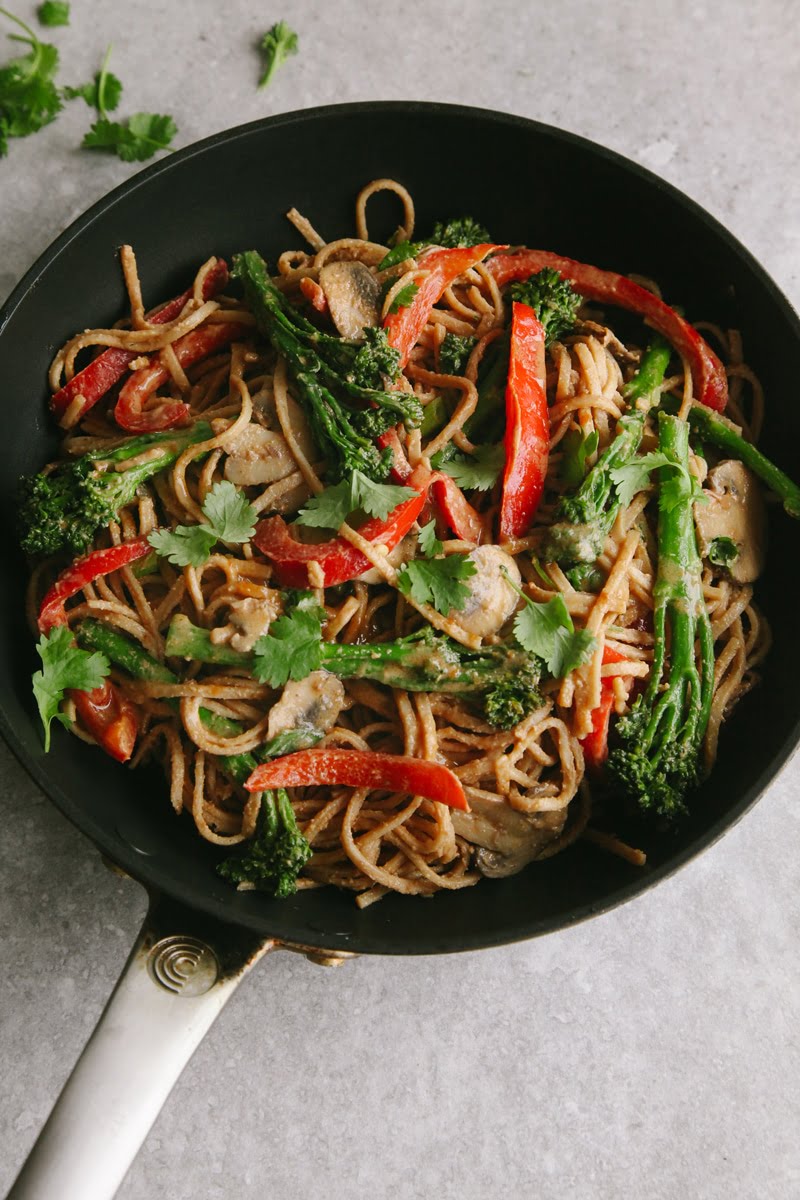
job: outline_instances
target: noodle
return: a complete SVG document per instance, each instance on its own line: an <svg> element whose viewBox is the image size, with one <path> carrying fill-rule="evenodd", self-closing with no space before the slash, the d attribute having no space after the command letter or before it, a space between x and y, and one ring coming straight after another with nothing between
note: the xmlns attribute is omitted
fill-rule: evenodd
<svg viewBox="0 0 800 1200"><path fill-rule="evenodd" d="M537 530L503 546L520 567L525 594L540 604L561 597L572 619L596 640L589 661L545 687L542 706L509 731L496 730L457 696L443 692L411 693L356 679L344 680L338 715L320 745L409 755L449 765L475 805L504 806L528 819L540 838L539 859L558 852L581 836L639 866L645 854L591 824L594 800L581 741L590 733L603 690L612 688L614 713L625 714L653 668L655 530L651 491L644 490L619 513L598 560L603 586L583 591L557 563L536 564ZM147 319L134 251L124 245L120 257L131 314L123 326L80 332L57 352L49 375L54 392L75 376L79 357L109 346L146 356L158 352L168 374L167 390L211 424L212 437L187 447L168 471L141 486L136 498L95 542L100 547L147 535L159 527L202 523L205 497L235 466L257 514L294 513L326 484L287 366L255 336L252 313L227 297L204 301L204 282L216 259L201 266L183 312L161 326ZM239 668L185 665L179 682L133 680L116 671L113 678L144 714L134 766L149 758L162 762L173 809L189 812L203 839L228 848L253 836L262 798L248 795L225 775L221 759L254 751L268 738L279 693ZM361 788L308 787L290 792L297 819L314 852L298 884L305 888L329 883L355 891L363 908L390 892L425 896L476 884L474 848L447 807L428 799ZM162 557L147 573L127 568L85 587L67 610L71 626L91 616L126 634L163 665L166 631L176 615L188 617L225 645L247 636L244 615L281 603L269 561L253 556L252 546L221 544L201 567L174 568ZM504 300L493 274L481 263L444 290L397 386L415 393L423 406L446 400L448 417L432 435L397 429L411 467L453 447L470 454L477 446L464 429L479 405L478 371L504 332ZM567 434L598 435L591 463L615 437L616 423L629 408L623 390L641 356L603 323L585 319L549 350L550 484L557 492ZM407 635L427 622L469 648L483 643L454 619L398 591L398 566L388 550L345 523L337 535L365 555L373 570L341 591L326 588L322 563L310 563L308 578L326 612L325 641L350 645ZM752 604L752 587L737 585L706 562L702 591L716 646L714 691L705 743L706 769L714 762L721 723L756 680L755 670L769 648L769 628ZM413 199L400 183L384 178L367 184L356 199L356 236L327 242L295 208L287 215L311 251L286 250L278 259L278 286L292 303L302 303L301 285L314 289L327 262L359 262L375 273L388 248L371 240L366 214L370 197L388 190L402 205L397 241L411 239L415 220ZM705 326L730 360L731 416L754 439L763 421L764 392L743 359L739 334ZM193 330L232 319L246 331L237 345L193 366L181 367L174 344ZM121 438L109 412L100 405L67 435L64 454L111 451ZM281 471L249 482L246 440L267 431L282 449ZM690 365L686 361L662 385L685 418L695 401ZM474 337L462 375L443 370L441 355L446 333ZM413 257L382 297L384 315L404 288L422 283L429 273ZM32 572L28 606L31 622L54 567L46 562ZM487 530L497 513L498 495L488 490L473 500ZM202 719L205 711L238 724L234 735ZM70 428L85 406L77 396L61 423ZM476 545L462 538L445 543L445 553L463 553ZM708 466L699 458L693 465L702 479ZM553 507L541 506L547 524Z"/></svg>

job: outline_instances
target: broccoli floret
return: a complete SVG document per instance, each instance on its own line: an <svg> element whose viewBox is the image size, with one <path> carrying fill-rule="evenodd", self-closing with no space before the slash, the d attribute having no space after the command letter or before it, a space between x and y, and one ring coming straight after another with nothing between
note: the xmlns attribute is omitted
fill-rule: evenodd
<svg viewBox="0 0 800 1200"><path fill-rule="evenodd" d="M710 713L714 674L713 635L702 592L701 568L694 523L695 491L688 463L688 424L663 412L659 416L659 448L672 465L659 468L658 568L655 589L653 664L647 689L616 727L621 744L610 754L608 768L642 810L671 819L686 811L685 794L700 778L700 752Z"/></svg>
<svg viewBox="0 0 800 1200"><path fill-rule="evenodd" d="M468 247L491 241L488 231L472 218L468 217L455 218L445 222L437 222L429 240L431 244L447 248Z"/></svg>
<svg viewBox="0 0 800 1200"><path fill-rule="evenodd" d="M543 699L538 687L539 681L539 669L531 658L496 683L486 694L483 700L484 715L489 723L499 729L506 730L513 728L543 704Z"/></svg>
<svg viewBox="0 0 800 1200"><path fill-rule="evenodd" d="M574 327L578 308L582 302L581 296L576 292L568 281L562 278L556 270L546 267L533 274L525 281L512 283L509 290L512 299L533 308L544 328L546 346L559 339Z"/></svg>
<svg viewBox="0 0 800 1200"><path fill-rule="evenodd" d="M396 381L400 372L400 352L389 343L387 334L383 328L370 326L364 329L364 343L356 354L351 372L347 375L350 382L367 389L383 389L387 381L391 383Z"/></svg>
<svg viewBox="0 0 800 1200"><path fill-rule="evenodd" d="M222 877L233 883L250 882L271 893L275 898L286 898L296 891L297 876L312 855L311 847L299 829L291 802L285 790L281 789L275 792L264 792L255 833L243 852L227 859L218 865L217 870Z"/></svg>
<svg viewBox="0 0 800 1200"><path fill-rule="evenodd" d="M90 453L80 458L59 463L50 471L21 479L18 496L18 517L21 547L30 555L49 555L64 549L78 555L90 544L97 530L112 521L121 509L131 502L141 484L173 463L188 445L204 441L214 435L209 423L199 422L188 430L142 436L129 439L113 451Z"/></svg>
<svg viewBox="0 0 800 1200"><path fill-rule="evenodd" d="M375 330L364 345L322 333L292 307L269 278L265 262L256 251L234 255L233 275L242 280L246 298L262 331L286 362L296 383L298 397L306 413L315 440L326 459L331 479L343 479L356 468L378 483L387 477L392 461L391 451L379 452L371 439L399 421L410 427L419 427L424 408L414 394L364 384L377 372L397 373L398 362L382 331Z"/></svg>
<svg viewBox="0 0 800 1200"><path fill-rule="evenodd" d="M447 332L439 349L439 363L441 372L454 375L462 375L470 355L477 341L476 337L469 335L462 336Z"/></svg>

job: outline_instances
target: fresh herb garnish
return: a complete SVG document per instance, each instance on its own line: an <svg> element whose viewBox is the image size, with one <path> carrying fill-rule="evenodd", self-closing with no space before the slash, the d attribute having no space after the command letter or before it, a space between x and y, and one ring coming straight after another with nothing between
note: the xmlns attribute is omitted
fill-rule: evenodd
<svg viewBox="0 0 800 1200"><path fill-rule="evenodd" d="M545 603L537 603L525 594L504 571L507 582L525 602L525 607L516 614L513 627L516 639L525 650L543 660L550 674L555 678L562 678L575 668L586 662L591 655L595 646L595 638L585 630L576 631L562 595L558 594Z"/></svg>
<svg viewBox="0 0 800 1200"><path fill-rule="evenodd" d="M37 16L41 25L48 27L65 26L69 24L70 14L70 4L59 0L44 0L37 9Z"/></svg>
<svg viewBox="0 0 800 1200"><path fill-rule="evenodd" d="M100 71L95 74L94 79L90 82L82 85L64 88L64 96L68 99L82 98L91 107L95 108L101 116L117 109L123 90L121 81L107 69L112 47L108 46Z"/></svg>
<svg viewBox="0 0 800 1200"><path fill-rule="evenodd" d="M50 724L54 718L69 728L70 721L58 711L68 689L90 691L100 686L110 670L110 664L102 653L91 653L76 647L73 635L67 626L63 625L55 628L40 638L36 648L42 662L42 669L34 673L32 680L33 689L45 734L45 752L50 750Z"/></svg>
<svg viewBox="0 0 800 1200"><path fill-rule="evenodd" d="M320 528L338 529L352 512L361 511L384 521L397 506L419 494L415 490L403 486L375 483L356 468L349 477L311 498L295 519L297 523Z"/></svg>
<svg viewBox="0 0 800 1200"><path fill-rule="evenodd" d="M242 491L228 481L220 481L211 488L202 506L206 523L189 526L177 526L174 530L158 529L149 534L148 540L157 553L179 567L190 565L200 567L207 561L216 542L243 543L250 540L259 516Z"/></svg>
<svg viewBox="0 0 800 1200"><path fill-rule="evenodd" d="M473 561L466 555L455 554L442 558L419 558L410 561L403 566L397 577L398 588L417 603L430 604L440 613L462 610L471 590L462 582L473 576L477 569Z"/></svg>
<svg viewBox="0 0 800 1200"><path fill-rule="evenodd" d="M402 241L396 244L381 261L377 267L378 272L383 271L416 257L419 252L427 243L419 242Z"/></svg>
<svg viewBox="0 0 800 1200"><path fill-rule="evenodd" d="M420 528L418 535L418 543L423 554L429 558L435 558L443 553L443 545L436 535L436 523L435 519L431 519L428 523Z"/></svg>
<svg viewBox="0 0 800 1200"><path fill-rule="evenodd" d="M126 162L146 161L161 150L173 149L170 144L178 132L175 122L168 114L136 113L126 120L110 121L107 114L118 106L122 91L122 83L107 70L111 49L110 45L94 83L66 90L69 97L80 96L97 109L98 117L84 137L82 147L113 153Z"/></svg>
<svg viewBox="0 0 800 1200"><path fill-rule="evenodd" d="M296 607L290 614L282 616L271 623L269 633L259 638L254 647L253 656L253 672L258 680L275 688L282 687L289 680L301 680L319 668L322 662L321 621L318 608L305 609Z"/></svg>
<svg viewBox="0 0 800 1200"><path fill-rule="evenodd" d="M0 7L0 13L22 29L24 35L10 33L9 37L30 47L29 52L12 60L0 68L0 158L8 152L7 138L24 137L34 133L53 121L62 108L62 101L53 79L58 67L58 53L55 47L39 40L35 33L22 21L4 8Z"/></svg>
<svg viewBox="0 0 800 1200"><path fill-rule="evenodd" d="M452 477L461 488L483 491L489 490L494 486L505 463L505 449L502 443L479 446L474 454L453 456L444 460L435 454L431 461L433 466Z"/></svg>
<svg viewBox="0 0 800 1200"><path fill-rule="evenodd" d="M414 282L410 282L398 291L391 304L389 310L390 315L396 313L402 308L408 307L413 301L416 295L419 290L419 286Z"/></svg>
<svg viewBox="0 0 800 1200"><path fill-rule="evenodd" d="M260 47L264 55L265 65L259 83L259 88L266 87L270 82L276 70L291 56L298 52L298 35L288 25L285 21L281 20L273 25L263 36Z"/></svg>

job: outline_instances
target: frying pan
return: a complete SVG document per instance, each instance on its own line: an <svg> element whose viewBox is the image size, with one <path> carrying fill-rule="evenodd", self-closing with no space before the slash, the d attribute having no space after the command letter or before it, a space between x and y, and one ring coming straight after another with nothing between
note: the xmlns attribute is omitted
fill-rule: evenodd
<svg viewBox="0 0 800 1200"><path fill-rule="evenodd" d="M369 179L392 175L408 185L418 206L418 230L430 229L437 218L470 213L501 240L540 246L611 269L654 277L691 319L707 318L743 330L746 353L771 398L763 447L787 468L786 446L800 438L800 406L783 401L800 349L800 322L776 286L742 246L697 205L645 169L579 137L520 118L471 108L421 103L370 103L326 107L274 117L208 139L160 162L119 187L66 230L29 271L0 313L0 375L6 434L0 442L0 497L6 529L14 528L14 484L20 474L38 469L55 452L57 437L47 413L45 375L53 350L78 328L110 323L125 301L115 254L122 241L134 244L149 303L182 291L204 258L255 246L270 258L299 240L282 215L296 204L329 239L352 231L354 194ZM510 878L430 899L393 897L360 912L349 895L325 888L276 902L256 892L237 893L214 873L219 853L172 813L158 772L124 770L58 728L46 757L29 684L35 654L23 617L24 564L19 557L0 582L0 626L5 668L0 679L0 728L14 751L40 786L112 863L149 889L151 909L118 986L11 1194L17 1200L99 1200L112 1196L180 1072L245 971L270 948L288 947L331 966L356 953L429 954L489 947L550 932L607 910L653 885L707 846L744 814L790 755L800 735L800 712L794 686L800 667L794 602L800 534L779 509L770 516L774 553L758 591L779 648L767 659L757 697L746 697L724 731L717 768L696 796L690 821L671 834L619 829L647 845L648 865L639 870L584 843ZM369 215L375 237L386 238L399 216L388 197L378 197Z"/></svg>

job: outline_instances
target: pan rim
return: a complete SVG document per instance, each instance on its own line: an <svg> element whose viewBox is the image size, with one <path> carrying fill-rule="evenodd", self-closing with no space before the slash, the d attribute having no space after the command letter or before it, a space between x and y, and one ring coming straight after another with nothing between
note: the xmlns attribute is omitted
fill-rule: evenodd
<svg viewBox="0 0 800 1200"><path fill-rule="evenodd" d="M21 278L0 309L0 339L14 314L57 258L101 216L153 180L214 149L261 134L264 130L364 114L399 113L414 117L437 114L529 130L609 162L659 189L675 204L691 214L754 275L786 317L800 343L800 319L785 294L747 248L713 215L675 186L629 158L581 135L510 113L478 107L415 100L365 101L319 106L266 117L216 133L190 145L136 173L96 201L47 246ZM668 878L715 843L741 820L785 767L800 743L800 713L779 749L735 803L680 852L623 885L599 902L582 904L557 917L532 918L523 929L473 933L467 928L458 931L458 944L428 944L422 947L358 946L358 934L345 936L318 930L313 941L322 949L401 956L459 952L509 945L568 928L626 903ZM131 849L108 829L97 825L80 804L69 796L27 750L4 709L0 705L0 732L23 768L67 819L111 859L123 858L123 869L150 890L161 890L207 915L219 918L225 903L205 891L197 894L180 884L173 890L163 885L163 870L149 869L147 857L140 860L140 869L131 870L125 861ZM241 910L223 912L222 919L266 936L271 915ZM383 936L387 942L392 939L388 929Z"/></svg>

